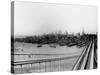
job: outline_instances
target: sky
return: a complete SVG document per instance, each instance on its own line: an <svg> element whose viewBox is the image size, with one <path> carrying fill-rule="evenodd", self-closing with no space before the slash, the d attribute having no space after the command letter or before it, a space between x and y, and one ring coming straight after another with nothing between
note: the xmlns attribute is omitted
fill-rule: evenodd
<svg viewBox="0 0 100 75"><path fill-rule="evenodd" d="M98 26L98 22L97 17L98 19L97 11L97 7L95 6L90 6L78 5L62 4L46 3L42 3L26 2L15 2L14 5L14 35L16 36L20 35L25 36L25 35L27 36L34 35L38 35L46 33L56 32L60 31L64 32L67 31L69 33L76 33L80 32L81 33L84 28L84 30L85 33L96 33L98 29L97 24Z"/></svg>

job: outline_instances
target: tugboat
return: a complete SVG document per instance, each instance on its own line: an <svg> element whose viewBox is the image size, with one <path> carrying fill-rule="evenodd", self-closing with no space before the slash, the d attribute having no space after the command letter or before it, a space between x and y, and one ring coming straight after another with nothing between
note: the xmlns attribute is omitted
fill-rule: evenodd
<svg viewBox="0 0 100 75"><path fill-rule="evenodd" d="M56 45L54 44L50 44L50 47L56 48Z"/></svg>
<svg viewBox="0 0 100 75"><path fill-rule="evenodd" d="M38 44L37 47L42 47L42 44Z"/></svg>

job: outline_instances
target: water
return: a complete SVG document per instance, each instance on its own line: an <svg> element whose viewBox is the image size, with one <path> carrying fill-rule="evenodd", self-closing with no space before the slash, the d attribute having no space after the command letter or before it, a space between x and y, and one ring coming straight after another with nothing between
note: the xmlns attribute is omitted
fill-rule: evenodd
<svg viewBox="0 0 100 75"><path fill-rule="evenodd" d="M62 60L52 61L37 63L24 65L20 66L21 65L17 66L14 66L15 73L23 73L38 72L46 72L57 71L72 70L72 68L80 55L84 48L85 47L79 48L78 48L75 46L71 47L63 46L56 46L56 48L53 48L48 45L43 45L45 46L41 47L38 48L36 44L23 43L19 43L17 42L14 44L15 52L13 53L18 54L38 54L36 55L14 55L14 60L15 62L22 61L36 60L45 59L61 58L65 58L66 56L66 59ZM38 55L39 54L41 55Z"/></svg>

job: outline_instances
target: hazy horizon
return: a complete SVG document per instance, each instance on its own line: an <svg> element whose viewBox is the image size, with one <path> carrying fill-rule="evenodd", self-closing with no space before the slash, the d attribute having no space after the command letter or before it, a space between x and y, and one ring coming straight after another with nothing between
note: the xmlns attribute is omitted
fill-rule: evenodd
<svg viewBox="0 0 100 75"><path fill-rule="evenodd" d="M66 30L69 33L79 33L77 32L81 33L84 28L84 30L85 33L96 33L98 29L97 24L98 26L97 15L98 17L97 12L97 7L93 6L89 6L73 5L58 4L38 3L33 3L29 2L31 3L23 2L16 2L15 0L14 5L14 36L24 36L37 35L47 33L58 32L60 30L64 33Z"/></svg>

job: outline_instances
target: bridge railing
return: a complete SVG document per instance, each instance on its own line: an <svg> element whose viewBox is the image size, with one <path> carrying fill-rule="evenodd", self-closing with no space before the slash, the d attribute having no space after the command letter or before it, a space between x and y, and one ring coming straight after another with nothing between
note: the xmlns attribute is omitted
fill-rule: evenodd
<svg viewBox="0 0 100 75"><path fill-rule="evenodd" d="M76 63L73 67L72 70L77 70L90 69L94 69L95 66L93 65L95 65L94 60L95 62L95 58L97 55L93 53L95 53L94 46L94 41L91 41L89 45L87 45L86 49L84 49L82 53Z"/></svg>

